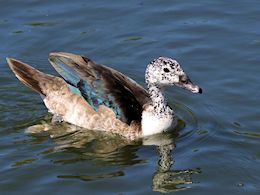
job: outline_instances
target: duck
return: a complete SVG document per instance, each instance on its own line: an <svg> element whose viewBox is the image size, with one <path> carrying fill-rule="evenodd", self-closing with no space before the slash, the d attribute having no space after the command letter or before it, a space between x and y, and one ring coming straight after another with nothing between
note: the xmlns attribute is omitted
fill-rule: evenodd
<svg viewBox="0 0 260 195"><path fill-rule="evenodd" d="M8 65L17 78L25 85L40 94L43 101L48 110L52 115L52 122L66 122L85 129L115 133L128 139L132 140L164 132L168 131L175 128L177 124L177 117L174 111L168 104L164 92L165 86L177 86L195 93L202 93L202 89L193 83L176 60L168 57L159 57L151 61L147 66L145 73L145 81L147 90L135 81L122 73L105 65L99 64L87 57L70 53L60 52L54 52L49 54L48 60L53 67L58 72L59 76L50 75L42 72L21 61L11 58L6 58Z"/></svg>

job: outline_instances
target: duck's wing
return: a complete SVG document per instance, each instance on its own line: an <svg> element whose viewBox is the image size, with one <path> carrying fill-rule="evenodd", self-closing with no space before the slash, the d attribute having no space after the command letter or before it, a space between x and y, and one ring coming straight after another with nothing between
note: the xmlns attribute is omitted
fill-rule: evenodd
<svg viewBox="0 0 260 195"><path fill-rule="evenodd" d="M58 52L60 53L51 53L49 56L49 61L60 75L71 85L76 88L76 93L78 89L81 94L90 105L96 110L97 110L100 105L104 105L112 110L120 120L128 124L129 124L134 120L141 121L142 110L144 105L150 101L150 99L147 91L133 80L121 73L111 68L101 65L97 64L93 61L85 57L68 53Z"/></svg>

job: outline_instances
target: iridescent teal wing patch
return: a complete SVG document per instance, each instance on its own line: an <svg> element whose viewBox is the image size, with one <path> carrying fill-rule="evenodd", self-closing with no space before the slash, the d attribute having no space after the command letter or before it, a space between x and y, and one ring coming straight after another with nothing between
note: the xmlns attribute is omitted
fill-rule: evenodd
<svg viewBox="0 0 260 195"><path fill-rule="evenodd" d="M118 118L124 122L130 124L134 120L141 121L142 107L146 102L150 100L147 92L139 85L124 75L112 69L102 65L99 65L87 58L76 55L64 53L56 53L50 55L49 59L51 63L56 70L66 81L66 82L72 86L71 89L74 93L79 94L97 111L100 105L104 105L112 109Z"/></svg>

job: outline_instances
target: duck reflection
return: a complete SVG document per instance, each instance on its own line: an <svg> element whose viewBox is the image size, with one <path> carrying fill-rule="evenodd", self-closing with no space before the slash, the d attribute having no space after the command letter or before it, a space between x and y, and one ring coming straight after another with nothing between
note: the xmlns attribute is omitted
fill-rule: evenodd
<svg viewBox="0 0 260 195"><path fill-rule="evenodd" d="M135 141L130 141L123 138L118 135L104 132L100 132L87 130L64 123L65 124L54 125L45 123L40 125L35 125L27 129L27 132L35 134L42 133L43 131L48 133L55 143L54 151L64 150L66 152L70 152L77 153L76 158L54 160L53 163L68 164L88 160L93 161L97 161L100 163L94 165L105 167L104 165L110 166L110 169L106 169L108 173L103 172L99 175L59 175L58 178L67 179L79 179L85 181L91 181L101 179L123 176L126 174L121 170L116 170L111 172L111 165L123 165L144 164L147 162L141 159L137 154L141 144L144 148L148 145L156 147L159 158L156 169L152 178L152 190L166 193L185 189L190 187L192 183L192 174L199 173L199 170L185 169L187 170L176 170L172 169L174 162L172 155L175 145L175 140L177 136L170 133L160 134L151 136Z"/></svg>
<svg viewBox="0 0 260 195"><path fill-rule="evenodd" d="M172 157L172 152L176 146L174 141L176 137L176 135L168 134L160 134L147 138L144 139L144 144L147 145L155 145L157 149L157 152L159 156L159 159L157 163L157 169L154 174L152 180L152 187L153 191L156 191L164 193L176 191L186 189L189 187L189 184L192 184L192 174L197 173L199 173L199 170L185 169L187 170L173 170L170 168L174 165L174 161Z"/></svg>

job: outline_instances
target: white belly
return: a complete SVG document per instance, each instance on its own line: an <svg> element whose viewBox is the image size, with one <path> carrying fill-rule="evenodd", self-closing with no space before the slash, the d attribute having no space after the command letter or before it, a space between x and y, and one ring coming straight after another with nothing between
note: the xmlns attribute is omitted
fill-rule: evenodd
<svg viewBox="0 0 260 195"><path fill-rule="evenodd" d="M176 126L177 122L175 118L171 115L168 115L163 117L159 117L151 112L143 111L142 116L142 132L143 136L147 136L160 133L168 130Z"/></svg>

